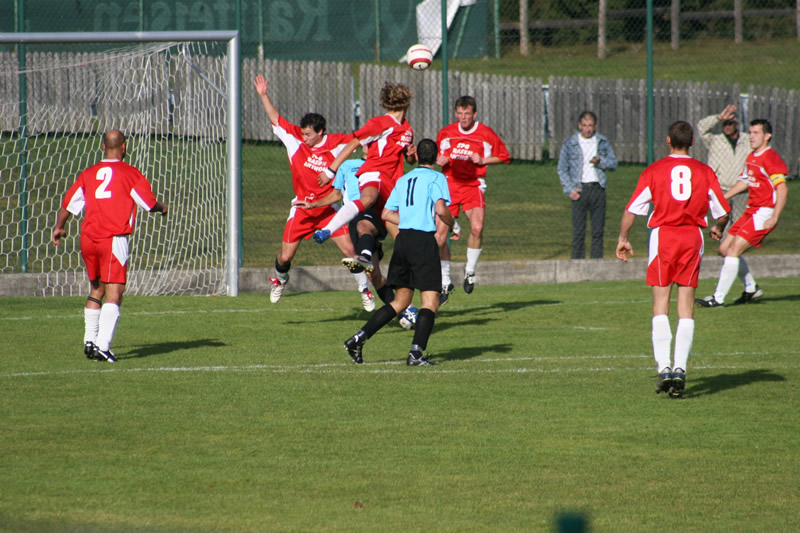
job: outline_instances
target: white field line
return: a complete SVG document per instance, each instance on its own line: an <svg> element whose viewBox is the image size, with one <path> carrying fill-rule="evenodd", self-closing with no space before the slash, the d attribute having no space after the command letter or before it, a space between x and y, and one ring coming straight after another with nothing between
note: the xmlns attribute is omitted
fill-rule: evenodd
<svg viewBox="0 0 800 533"><path fill-rule="evenodd" d="M449 368L445 366L425 369L409 368L399 369L391 368L405 363L401 360L370 363L358 366L348 362L286 365L257 364L253 365L230 365L126 368L120 362L109 367L106 363L88 362L97 367L88 369L6 373L0 374L0 378L9 378L49 376L104 374L115 373L236 372L288 373L305 374L323 374L346 373L352 375L356 372L369 374L426 372L438 374L483 374L506 373L578 373L653 370L651 360L652 356L648 354L633 354L629 355L570 356L560 357L553 356L509 358L494 358L462 360L451 364L465 364L473 368ZM499 363L517 362L571 361L624 360L647 360L638 365L614 366L586 366L578 368L556 368L526 367L522 366L515 368L475 368L476 365L495 365ZM705 365L692 365L692 369L754 369L752 364L707 364ZM776 354L776 352L765 352L758 354L752 352L703 354L703 357L715 356ZM785 365L769 365L769 369L800 369L800 363ZM794 352L784 352L788 355Z"/></svg>

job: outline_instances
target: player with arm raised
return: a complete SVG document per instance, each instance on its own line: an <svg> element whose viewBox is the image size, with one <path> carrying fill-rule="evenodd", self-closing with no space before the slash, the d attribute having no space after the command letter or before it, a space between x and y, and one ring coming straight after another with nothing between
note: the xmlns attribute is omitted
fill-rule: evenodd
<svg viewBox="0 0 800 533"><path fill-rule="evenodd" d="M316 232L314 237L317 242L323 242L340 227L356 218L357 222L358 241L355 247L355 255L343 258L342 263L351 270L363 269L369 272L373 270L372 258L378 241L384 239L387 233L397 234L397 228L390 223L386 225L379 215L398 178L403 174L403 160L413 164L416 160L416 148L413 144L413 131L406 117L412 96L410 89L402 84L387 83L382 88L380 96L381 106L387 110L386 114L370 119L363 127L354 132L354 138L318 178L320 184L328 183L334 176L339 167L360 145L367 148L367 158L358 171L360 198L352 203L344 205L333 219L321 230Z"/></svg>
<svg viewBox="0 0 800 533"><path fill-rule="evenodd" d="M457 218L460 210L464 211L470 223L470 233L467 239L466 264L463 285L464 290L468 295L474 291L476 266L482 250L482 237L485 214L485 198L487 166L511 162L508 150L501 139L491 128L477 121L477 103L473 96L462 96L455 101L456 121L440 130L437 139L440 153L436 161L446 176L452 201L449 207L452 217ZM447 240L449 229L440 218L437 222L436 238L439 244L442 267L443 286L441 290L440 301L444 305L453 289L450 274L450 251Z"/></svg>
<svg viewBox="0 0 800 533"><path fill-rule="evenodd" d="M747 157L743 174L740 181L725 193L725 198L731 198L744 191L749 193L746 210L730 229L721 244L719 250L724 259L715 293L703 299L697 299L696 303L703 307L722 307L726 296L738 275L746 286L741 296L733 304L747 304L761 295L761 291L749 269L743 269L741 255L752 247L761 247L763 240L777 225L780 216L786 204L788 193L786 182L788 167L777 152L769 146L772 135L771 123L765 119L756 119L750 122L749 133L749 140L752 151Z"/></svg>
<svg viewBox="0 0 800 533"><path fill-rule="evenodd" d="M317 113L308 113L302 117L299 126L288 122L276 109L268 94L268 82L261 74L254 79L255 88L260 97L275 134L283 143L287 151L295 195L284 230L280 251L275 262L276 276L269 279L271 286L270 301L275 304L280 300L288 281L291 263L303 238L309 239L314 231L328 223L337 214L332 205L342 196L327 198L331 194L338 194L330 183L318 185L317 174L331 163L353 137L349 134L326 133L326 119ZM334 233L332 240L345 255L354 253L347 228L343 228ZM372 311L375 305L372 295L361 292L362 304L365 310Z"/></svg>
<svg viewBox="0 0 800 533"><path fill-rule="evenodd" d="M156 200L149 182L138 169L124 162L127 147L125 135L120 130L111 130L104 134L102 142L103 160L83 171L67 192L59 210L52 237L53 245L58 246L66 233L65 224L71 215L78 216L85 208L85 216L81 226L80 249L91 285L90 294L84 309L84 355L98 361L117 362L116 357L110 348L120 314L120 309L127 280L127 270L129 255L129 239L134 227L138 206L147 211L167 214L168 206Z"/></svg>
<svg viewBox="0 0 800 533"><path fill-rule="evenodd" d="M706 216L709 210L718 223L711 229L711 237L716 240L720 239L728 220L729 205L722 192L716 176L711 168L689 156L689 149L693 142L693 130L689 123L680 120L670 126L667 139L670 155L648 166L641 175L635 190L623 214L616 252L617 257L624 261L634 253L628 237L636 215L647 216L652 201L653 210L648 220L648 227L652 229L650 236L649 257L646 281L652 287L653 299L652 340L654 356L658 367L656 393L667 392L673 397L681 397L685 386L686 370L694 335L693 301L698 280L704 242L702 228L707 227ZM670 361L672 332L668 316L672 286L677 285L677 304L678 322L675 334L674 363Z"/></svg>
<svg viewBox="0 0 800 533"><path fill-rule="evenodd" d="M388 282L396 291L394 300L376 311L363 327L354 335L345 341L344 346L355 363L363 363L362 351L364 343L410 304L415 289L421 292L422 305L418 314L415 334L406 361L408 366L425 366L433 364L423 356L434 325L435 314L439 305L439 290L441 286L441 274L438 247L435 237L435 216L440 217L448 226L452 226L453 218L448 209L449 193L444 175L433 169L437 154L436 142L424 138L418 146L419 167L400 178L387 201L382 214L384 219L397 225L399 229L388 273Z"/></svg>

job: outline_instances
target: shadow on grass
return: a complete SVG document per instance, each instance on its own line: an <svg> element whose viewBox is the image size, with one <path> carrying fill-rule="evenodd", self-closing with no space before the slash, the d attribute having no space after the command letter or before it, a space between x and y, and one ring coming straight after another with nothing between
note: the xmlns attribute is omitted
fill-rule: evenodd
<svg viewBox="0 0 800 533"><path fill-rule="evenodd" d="M452 361L465 360L481 356L488 352L500 354L510 353L513 349L512 343L501 343L491 345L462 347L445 352L429 354L433 360L441 360Z"/></svg>
<svg viewBox="0 0 800 533"><path fill-rule="evenodd" d="M156 355L161 355L181 350L189 350L197 348L210 347L219 347L226 346L226 343L213 339L198 339L198 340L158 343L135 346L128 354L122 356L118 355L117 359L124 359L141 358Z"/></svg>
<svg viewBox="0 0 800 533"><path fill-rule="evenodd" d="M474 315L481 313L500 311L505 312L510 312L533 306L554 305L562 303L561 301L547 300L535 300L526 302L503 302L477 307L441 307L436 315L436 321L435 330L446 329L453 326L476 325L483 325L498 318L478 318L465 322L460 322L453 324L448 324L444 321L449 317L457 317L463 315ZM360 310L354 310L349 314L342 316L331 316L327 318L314 320L319 323L332 322L341 322L345 320L362 320L366 322L373 313ZM308 320L286 321L286 325L308 325ZM382 302L378 302L377 310L382 306Z"/></svg>
<svg viewBox="0 0 800 533"><path fill-rule="evenodd" d="M709 394L713 394L758 382L777 382L787 380L784 376L762 369L756 369L737 374L723 374L691 380L687 382L687 388L684 394L684 398L694 398Z"/></svg>
<svg viewBox="0 0 800 533"><path fill-rule="evenodd" d="M757 300L749 302L748 305L763 303L785 301L800 301L800 294L792 294L788 295L773 297L763 297Z"/></svg>

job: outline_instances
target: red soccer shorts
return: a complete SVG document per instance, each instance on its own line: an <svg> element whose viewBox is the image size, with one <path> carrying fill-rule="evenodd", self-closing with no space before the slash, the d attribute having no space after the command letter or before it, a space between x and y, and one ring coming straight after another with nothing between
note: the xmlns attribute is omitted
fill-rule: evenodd
<svg viewBox="0 0 800 533"><path fill-rule="evenodd" d="M474 208L485 208L485 197L484 193L481 189L481 184L478 179L472 180L466 180L451 178L449 176L447 180L451 202L448 207L453 217L458 217L460 210L467 211Z"/></svg>
<svg viewBox="0 0 800 533"><path fill-rule="evenodd" d="M117 236L96 240L81 234L80 244L82 257L90 280L100 279L102 283L114 283L125 284L127 280L127 266L129 249L127 235Z"/></svg>
<svg viewBox="0 0 800 533"><path fill-rule="evenodd" d="M335 216L336 212L330 205L318 208L310 209L304 209L292 207L284 229L283 237L283 241L289 243L293 243L298 241L303 238L308 239L312 236L315 230L322 228ZM341 235L349 235L349 230L346 224L331 235L336 238Z"/></svg>
<svg viewBox="0 0 800 533"><path fill-rule="evenodd" d="M646 280L648 286L666 287L673 283L685 286L697 287L703 248L703 242L702 229L696 226L664 226L653 229L650 236L649 259Z"/></svg>
<svg viewBox="0 0 800 533"><path fill-rule="evenodd" d="M764 222L771 217L774 211L772 208L760 208L752 212L748 208L729 230L729 235L739 236L743 238L754 247L761 247L764 239L775 227L768 229L764 229Z"/></svg>

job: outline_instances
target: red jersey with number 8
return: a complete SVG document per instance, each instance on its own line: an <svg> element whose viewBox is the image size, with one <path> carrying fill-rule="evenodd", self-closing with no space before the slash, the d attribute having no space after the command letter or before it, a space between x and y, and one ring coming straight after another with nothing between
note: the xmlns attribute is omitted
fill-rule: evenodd
<svg viewBox="0 0 800 533"><path fill-rule="evenodd" d="M132 233L136 217L136 205L150 212L157 202L150 184L138 169L120 160L104 160L83 171L68 191L62 204L63 208L77 217L86 207L86 213L81 228L82 234L95 240L121 235L127 235Z"/></svg>
<svg viewBox="0 0 800 533"><path fill-rule="evenodd" d="M710 208L715 219L730 211L730 207L720 187L717 176L709 166L688 156L670 155L648 166L641 175L636 188L626 209L636 215L647 216L651 200L654 207L648 221L648 227L653 228L665 226L707 226L706 216Z"/></svg>

